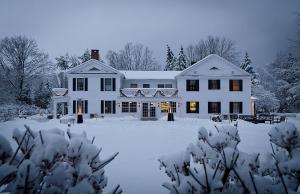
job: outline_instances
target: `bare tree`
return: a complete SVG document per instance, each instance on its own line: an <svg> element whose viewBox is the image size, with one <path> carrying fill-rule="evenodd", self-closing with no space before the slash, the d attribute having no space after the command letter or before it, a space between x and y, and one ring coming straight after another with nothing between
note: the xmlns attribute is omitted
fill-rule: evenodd
<svg viewBox="0 0 300 194"><path fill-rule="evenodd" d="M106 58L108 61L109 65L119 70L158 70L161 68L160 67L157 63L154 58L151 50L143 45L139 43L127 43L124 47L124 49L117 52L111 50L107 52Z"/></svg>
<svg viewBox="0 0 300 194"><path fill-rule="evenodd" d="M37 75L49 73L50 66L50 62L48 60L48 55L38 49L37 43L35 41L24 36L15 36L13 37L7 37L1 40L0 45L0 61L1 71L4 76L5 74L5 80L10 88L10 89L15 96L16 100L24 101L24 95L27 95L30 90L30 86L32 82Z"/></svg>
<svg viewBox="0 0 300 194"><path fill-rule="evenodd" d="M189 45L186 49L186 54L188 61L188 65L191 65L196 62L202 59L210 54L217 54L222 57L233 63L238 63L237 59L239 55L239 54L236 49L234 41L231 40L224 37L218 37L208 36L206 40L200 40L197 44L193 45Z"/></svg>

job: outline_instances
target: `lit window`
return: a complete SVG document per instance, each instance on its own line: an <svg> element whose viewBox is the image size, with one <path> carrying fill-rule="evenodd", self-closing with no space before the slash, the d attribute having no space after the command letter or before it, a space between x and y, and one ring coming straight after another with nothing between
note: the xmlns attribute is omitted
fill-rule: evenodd
<svg viewBox="0 0 300 194"><path fill-rule="evenodd" d="M230 91L242 91L242 82L243 84L242 80L230 80Z"/></svg>
<svg viewBox="0 0 300 194"><path fill-rule="evenodd" d="M186 112L189 113L199 113L199 102L193 101L189 102L187 102L186 105Z"/></svg>
<svg viewBox="0 0 300 194"><path fill-rule="evenodd" d="M170 102L161 102L160 105L161 111L162 113L166 113L170 112L175 113L176 111L176 102L172 102L172 101Z"/></svg>

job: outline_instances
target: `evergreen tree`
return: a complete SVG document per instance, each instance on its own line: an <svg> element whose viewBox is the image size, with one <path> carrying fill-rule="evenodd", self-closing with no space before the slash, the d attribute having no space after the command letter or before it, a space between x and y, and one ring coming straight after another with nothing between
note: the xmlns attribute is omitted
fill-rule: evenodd
<svg viewBox="0 0 300 194"><path fill-rule="evenodd" d="M91 59L91 57L89 49L85 49L87 50L79 57L77 58L79 59L81 63L83 63Z"/></svg>
<svg viewBox="0 0 300 194"><path fill-rule="evenodd" d="M45 83L41 82L38 88L35 92L34 100L34 104L39 107L45 109L47 108L50 102L51 98L51 91L49 85L49 83L43 84Z"/></svg>
<svg viewBox="0 0 300 194"><path fill-rule="evenodd" d="M247 51L245 54L244 60L241 64L240 67L250 74L252 75L251 80L252 84L257 84L258 80L258 78L257 80L258 75L254 70L254 68L253 68L251 59L250 59Z"/></svg>
<svg viewBox="0 0 300 194"><path fill-rule="evenodd" d="M186 69L187 65L186 55L184 54L184 50L182 46L181 47L178 58L177 62L175 66L174 70L181 71L185 69Z"/></svg>
<svg viewBox="0 0 300 194"><path fill-rule="evenodd" d="M170 71L174 70L175 62L176 62L176 58L175 58L173 53L168 44L167 46L167 52L166 65L164 69L166 71Z"/></svg>

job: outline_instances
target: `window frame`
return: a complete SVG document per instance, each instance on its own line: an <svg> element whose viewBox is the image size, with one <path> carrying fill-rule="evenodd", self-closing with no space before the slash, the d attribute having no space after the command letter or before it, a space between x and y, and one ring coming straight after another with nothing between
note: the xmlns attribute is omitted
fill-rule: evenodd
<svg viewBox="0 0 300 194"><path fill-rule="evenodd" d="M141 86L143 86L143 88L150 88L150 85L149 83L145 83ZM148 85L149 87L145 87L145 85Z"/></svg>
<svg viewBox="0 0 300 194"><path fill-rule="evenodd" d="M241 79L230 79L229 82L229 91L235 92L239 92L243 91L243 80ZM238 83L239 89L235 89L236 85L234 87L234 83Z"/></svg>
<svg viewBox="0 0 300 194"><path fill-rule="evenodd" d="M209 101L208 104L208 114L221 114L221 102L219 101ZM213 103L214 104L218 105L215 107L212 107ZM214 109L216 108L216 112Z"/></svg>
<svg viewBox="0 0 300 194"><path fill-rule="evenodd" d="M187 101L186 104L186 113L189 114L199 114L199 101ZM195 102L195 111L192 111L191 108L191 103L193 103L194 104Z"/></svg>
<svg viewBox="0 0 300 194"><path fill-rule="evenodd" d="M186 80L186 91L191 92L195 91L194 92L200 91L199 90L199 79L190 79L192 80L188 79L190 80ZM195 84L191 84L192 81L196 83Z"/></svg>
<svg viewBox="0 0 300 194"><path fill-rule="evenodd" d="M208 90L220 90L220 84L221 84L219 79L211 79L209 80L208 81ZM215 86L217 87L214 87Z"/></svg>

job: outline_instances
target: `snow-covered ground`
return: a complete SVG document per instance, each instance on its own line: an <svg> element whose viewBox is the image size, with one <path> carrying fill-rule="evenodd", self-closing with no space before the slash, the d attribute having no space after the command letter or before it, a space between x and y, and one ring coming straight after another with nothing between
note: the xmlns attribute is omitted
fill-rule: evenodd
<svg viewBox="0 0 300 194"><path fill-rule="evenodd" d="M199 127L203 126L211 130L215 130L214 123L206 119L189 119L177 118L175 122L168 122L164 120L154 121L142 121L132 118L106 118L104 119L86 119L83 124L75 124L70 127L72 132L79 133L86 131L91 140L95 135L95 144L103 148L102 155L102 159L107 157L116 152L120 153L115 160L105 167L106 173L108 177L108 189L115 185L120 184L124 192L132 194L147 193L169 193L166 189L161 186L162 182L169 181L164 172L159 170L159 164L157 160L160 156L175 153L185 149L188 145L196 140ZM259 152L263 153L270 151L270 147L268 133L272 125L266 124L253 124L243 121L239 121L238 124L239 133L242 141L239 145L240 150L248 152ZM50 129L56 127L67 130L67 124L60 124L57 119L41 122L31 119L17 119L9 122L0 123L0 133L13 142L11 135L14 128L24 129L23 125L26 124L34 130L41 130ZM300 123L300 118L288 118L299 127Z"/></svg>

